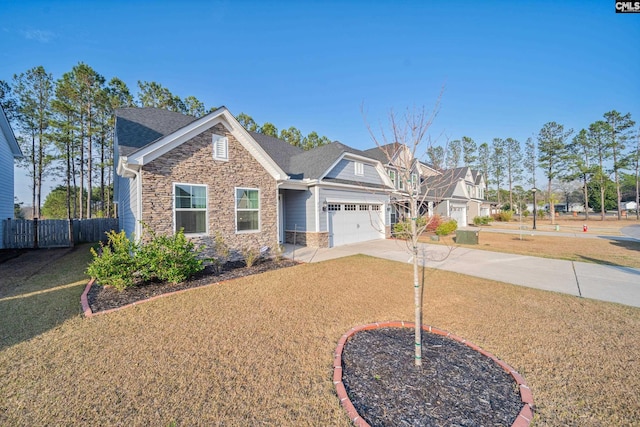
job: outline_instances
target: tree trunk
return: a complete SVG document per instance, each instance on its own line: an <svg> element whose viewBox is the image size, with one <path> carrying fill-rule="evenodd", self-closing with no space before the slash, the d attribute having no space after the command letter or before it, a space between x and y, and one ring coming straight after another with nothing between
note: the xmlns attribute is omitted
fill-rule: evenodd
<svg viewBox="0 0 640 427"><path fill-rule="evenodd" d="M583 192L584 202L585 214L585 218L588 222L589 218L589 214L588 193L588 189L587 174L583 175L584 182L583 183Z"/></svg>
<svg viewBox="0 0 640 427"><path fill-rule="evenodd" d="M552 181L550 178L548 181L548 193L549 207L551 218L551 224L555 226L555 207L552 198Z"/></svg>
<svg viewBox="0 0 640 427"><path fill-rule="evenodd" d="M415 349L415 366L422 366L422 342L421 338L422 316L422 293L419 275L419 264L418 239L416 222L417 216L415 200L410 200L411 206L410 210L411 214L411 227L413 262L414 290L415 325L414 329Z"/></svg>

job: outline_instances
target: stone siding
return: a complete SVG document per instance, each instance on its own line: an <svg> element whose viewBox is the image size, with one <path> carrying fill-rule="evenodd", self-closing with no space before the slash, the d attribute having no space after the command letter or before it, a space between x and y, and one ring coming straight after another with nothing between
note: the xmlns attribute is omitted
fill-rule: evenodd
<svg viewBox="0 0 640 427"><path fill-rule="evenodd" d="M295 244L298 245L311 247L316 248L329 248L329 232L312 232L296 231L295 234ZM294 242L294 231L285 231L285 239L286 243L293 244Z"/></svg>
<svg viewBox="0 0 640 427"><path fill-rule="evenodd" d="M208 232L206 236L197 235L189 236L207 246L205 253L212 254L213 243L216 233L220 232L229 247L237 251L249 246L259 248L265 246L272 248L277 244L277 192L275 180L241 144L220 124L193 138L144 166L142 172L142 222L160 234L174 234L173 197L174 183L207 185ZM235 187L256 188L260 190L260 232L235 233ZM213 160L212 137L213 133L228 136L228 161Z"/></svg>

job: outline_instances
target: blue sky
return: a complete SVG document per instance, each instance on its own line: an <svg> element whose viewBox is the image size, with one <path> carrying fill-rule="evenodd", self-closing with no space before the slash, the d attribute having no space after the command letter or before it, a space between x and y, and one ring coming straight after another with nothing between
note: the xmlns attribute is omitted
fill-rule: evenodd
<svg viewBox="0 0 640 427"><path fill-rule="evenodd" d="M56 79L79 62L85 62L108 79L117 75L135 91L137 80L158 81L180 97L194 95L208 106L226 105L234 114L246 112L260 124L269 120L280 129L295 125L305 134L314 131L362 150L373 146L361 112L362 105L373 128L384 125L390 108L399 111L412 106L432 108L443 86L444 90L437 118L430 132L440 143L467 135L480 144L496 137L524 140L537 133L544 123L552 120L578 130L601 118L604 112L615 109L640 121L640 14L615 14L614 1L472 1L325 1L65 1L0 1L0 80L11 80L13 75L42 64ZM30 191L22 170L16 173L16 194L21 201L30 201Z"/></svg>

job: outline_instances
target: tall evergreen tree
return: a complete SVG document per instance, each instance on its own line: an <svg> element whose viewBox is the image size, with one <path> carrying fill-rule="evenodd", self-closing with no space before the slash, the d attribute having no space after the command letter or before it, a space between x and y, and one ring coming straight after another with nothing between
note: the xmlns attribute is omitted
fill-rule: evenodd
<svg viewBox="0 0 640 427"><path fill-rule="evenodd" d="M496 184L497 202L499 206L501 203L501 186L504 180L506 167L505 154L505 141L500 138L494 138L491 149L490 166L490 172L493 177L493 182Z"/></svg>
<svg viewBox="0 0 640 427"><path fill-rule="evenodd" d="M462 144L460 140L453 140L448 143L446 149L446 167L449 169L453 169L458 167L460 161L462 150Z"/></svg>
<svg viewBox="0 0 640 427"><path fill-rule="evenodd" d="M537 154L536 143L533 138L528 137L525 143L525 147L523 163L524 169L527 175L527 181L534 189L536 186Z"/></svg>
<svg viewBox="0 0 640 427"><path fill-rule="evenodd" d="M605 164L611 157L611 153L609 149L607 140L609 132L607 123L603 121L596 121L590 125L588 133L589 143L593 148L598 165L594 169L593 178L594 186L600 194L600 201L596 204L591 205L600 207L601 213L601 220L604 221L606 212L605 207L605 191L607 187L607 182L610 181L609 175L605 169Z"/></svg>
<svg viewBox="0 0 640 427"><path fill-rule="evenodd" d="M614 181L616 189L617 199L617 206L618 220L620 220L622 208L619 173L620 170L626 167L625 163L626 159L625 153L626 145L630 138L635 123L631 118L631 113L623 115L615 110L611 110L603 115L608 125L609 135L608 144L612 154L613 164Z"/></svg>
<svg viewBox="0 0 640 427"><path fill-rule="evenodd" d="M507 138L504 142L504 151L507 180L509 187L509 197L510 209L514 210L513 197L513 187L514 183L520 181L522 178L522 174L523 170L522 163L523 158L520 143L516 140L512 138Z"/></svg>
<svg viewBox="0 0 640 427"><path fill-rule="evenodd" d="M564 126L555 122L547 122L538 133L538 162L540 166L545 172L545 176L548 180L548 199L552 224L555 224L555 209L552 188L552 181L557 178L563 170L566 161L567 149L567 140L574 131L571 129L565 131Z"/></svg>
<svg viewBox="0 0 640 427"><path fill-rule="evenodd" d="M573 139L568 148L567 165L567 171L563 178L564 180L571 181L576 179L580 179L583 193L584 205L586 219L589 220L589 188L588 184L596 170L595 165L595 152L593 148L592 142L589 137L586 129L582 129Z"/></svg>
<svg viewBox="0 0 640 427"><path fill-rule="evenodd" d="M54 91L53 76L45 71L44 66L37 66L23 73L14 76L14 88L18 103L17 113L19 128L29 140L25 141L23 137L17 138L22 144L22 150L25 155L25 160L21 164L28 168L29 174L32 180L32 201L34 217L40 217L40 210L42 202L42 181L49 172L54 158L50 152L51 138L49 123L51 116L51 104Z"/></svg>
<svg viewBox="0 0 640 427"><path fill-rule="evenodd" d="M477 147L475 141L471 138L467 136L462 136L462 150L463 162L465 166L469 167L473 167L476 163L478 158L477 153Z"/></svg>
<svg viewBox="0 0 640 427"><path fill-rule="evenodd" d="M481 172L484 178L485 184L485 195L488 190L489 182L489 172L491 161L490 149L489 144L485 142L481 144L478 148L478 153L477 164L476 168Z"/></svg>

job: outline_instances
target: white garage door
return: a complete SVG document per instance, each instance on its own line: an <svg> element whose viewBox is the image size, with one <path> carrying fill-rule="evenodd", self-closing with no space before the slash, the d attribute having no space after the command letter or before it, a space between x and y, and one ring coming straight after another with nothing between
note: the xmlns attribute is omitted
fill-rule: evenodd
<svg viewBox="0 0 640 427"><path fill-rule="evenodd" d="M372 204L350 203L332 203L328 205L329 221L329 234L331 247L353 243L377 239L382 239L385 237L382 205Z"/></svg>
<svg viewBox="0 0 640 427"><path fill-rule="evenodd" d="M458 205L452 204L451 211L450 215L452 219L456 220L458 227L463 227L467 226L466 209L466 205Z"/></svg>

